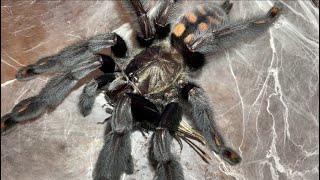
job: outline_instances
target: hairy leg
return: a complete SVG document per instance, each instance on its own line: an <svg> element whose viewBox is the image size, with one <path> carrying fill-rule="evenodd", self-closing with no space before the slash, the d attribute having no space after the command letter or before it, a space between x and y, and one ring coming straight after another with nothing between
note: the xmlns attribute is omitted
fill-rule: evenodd
<svg viewBox="0 0 320 180"><path fill-rule="evenodd" d="M81 114L84 116L86 116L90 114L97 95L99 90L104 87L115 79L115 75L112 73L107 73L96 78L87 83L84 88L80 97L78 105L80 109Z"/></svg>
<svg viewBox="0 0 320 180"><path fill-rule="evenodd" d="M156 168L156 173L154 179L157 180L184 180L183 171L181 165L177 157L171 153L171 146L173 137L172 134L177 131L182 116L181 113L181 107L175 102L167 104L161 116L159 126L155 131L151 141L150 156L151 160L154 164Z"/></svg>
<svg viewBox="0 0 320 180"><path fill-rule="evenodd" d="M170 24L168 24L168 20L173 6L174 6L174 3L178 0L165 0L162 4L159 10L159 12L157 16L156 15L155 24L156 33L160 39L164 38L168 36L170 32Z"/></svg>
<svg viewBox="0 0 320 180"><path fill-rule="evenodd" d="M95 180L119 180L123 173L132 174L133 172L133 163L131 153L131 141L130 137L132 129L133 120L130 108L131 108L130 98L127 96L123 96L117 103L113 112L111 120L111 131L105 137L105 143L101 151L96 164L93 176Z"/></svg>
<svg viewBox="0 0 320 180"><path fill-rule="evenodd" d="M138 22L134 23L134 24L138 26L137 28L138 32L138 36L137 38L140 44L141 45L145 47L150 46L152 43L154 39L154 34L155 34L153 26L148 16L147 17L147 12L145 9L141 0L126 0L125 3L126 7L129 8L129 12L131 12L130 8L131 9L132 9L135 14L136 18L137 17L136 21Z"/></svg>
<svg viewBox="0 0 320 180"><path fill-rule="evenodd" d="M37 75L45 73L66 72L77 68L94 61L100 61L105 63L101 65L102 70L106 69L110 71L110 68L114 68L114 64L112 64L109 57L101 54L106 49L110 48L115 56L120 57L124 57L126 53L127 48L125 43L121 37L114 33L108 33L106 34L98 35L91 38L85 41L80 42L64 49L57 54L52 56L45 57L40 59L35 63L22 68L17 72L16 77L19 80L29 80L35 78ZM107 68L107 66L111 66L112 67Z"/></svg>
<svg viewBox="0 0 320 180"><path fill-rule="evenodd" d="M242 20L238 20L237 22L228 22L216 28L212 29L209 28L209 30L203 34L194 36L187 45L188 49L192 52L197 52L205 54L212 53L234 45L237 42L243 39L250 39L260 34L269 28L279 15L282 8L282 4L278 1L266 14Z"/></svg>
<svg viewBox="0 0 320 180"><path fill-rule="evenodd" d="M230 3L230 0L226 0L221 6L222 10L223 8L227 15L228 14L229 14L230 11L233 5L234 4Z"/></svg>
<svg viewBox="0 0 320 180"><path fill-rule="evenodd" d="M61 103L72 89L77 83L81 79L100 66L100 62L98 61L94 62L86 64L78 68L63 74L55 77L51 79L39 93L38 95L25 99L16 105L12 110L10 114L11 118L9 119L16 122L19 122L35 118L39 116L45 112L49 108L55 107Z"/></svg>
<svg viewBox="0 0 320 180"><path fill-rule="evenodd" d="M209 148L219 155L223 159L229 163L229 164L234 165L240 163L241 157L237 153L226 146L222 137L219 132L218 128L214 121L214 115L210 105L207 100L208 98L203 91L199 86L192 83L187 83L182 89L182 97L186 100L190 106L191 104L192 112L193 123L196 128L204 137L206 141Z"/></svg>

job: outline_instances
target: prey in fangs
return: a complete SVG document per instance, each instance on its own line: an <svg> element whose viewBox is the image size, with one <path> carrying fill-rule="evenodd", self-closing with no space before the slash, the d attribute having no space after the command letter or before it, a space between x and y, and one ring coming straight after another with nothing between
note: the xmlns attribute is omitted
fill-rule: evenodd
<svg viewBox="0 0 320 180"><path fill-rule="evenodd" d="M191 146L201 157L204 161L209 162L210 158L193 140L200 142L214 152L231 165L235 165L241 162L241 157L233 150L226 145L214 121L214 114L203 89L191 78L206 66L206 57L232 45L239 40L251 38L265 31L277 18L282 6L278 1L269 11L251 18L235 21L229 20L228 14L233 5L228 0L221 4L211 2L203 2L184 13L177 19L173 18L180 3L176 0L166 0L162 1L155 17L149 18L148 13L143 3L139 0L126 0L123 5L135 16L134 26L137 32L136 39L140 47L133 55L128 53L128 46L125 40L116 33L108 33L95 36L66 48L57 54L39 59L38 61L19 70L16 76L18 80L24 81L32 79L44 73L60 73L48 82L38 95L26 99L20 102L7 114L1 118L1 134L3 135L13 131L16 126L21 122L39 117L49 109L58 106L80 80L96 69L100 69L104 74L91 80L86 84L80 97L78 105L80 112L84 117L90 114L96 97L99 93L104 92L107 101L113 107L112 116L106 119L106 130L105 143L98 158L93 175L94 179L99 180L106 179L115 180L119 179L123 173L133 174L133 162L131 152L131 133L136 130L153 132L150 142L150 153L149 157L155 170L154 179L166 179L175 180L184 179L183 171L178 158L170 149L174 139L182 146L181 139ZM191 111L191 119L187 122L182 120L182 115ZM110 48L113 54L107 56L104 52Z"/></svg>

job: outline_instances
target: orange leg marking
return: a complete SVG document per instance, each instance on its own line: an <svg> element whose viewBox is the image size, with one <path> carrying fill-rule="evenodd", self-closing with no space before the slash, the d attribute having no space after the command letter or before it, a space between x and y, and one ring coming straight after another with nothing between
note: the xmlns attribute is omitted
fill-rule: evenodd
<svg viewBox="0 0 320 180"><path fill-rule="evenodd" d="M31 103L31 101L29 102L18 111L20 113L26 110Z"/></svg>
<svg viewBox="0 0 320 180"><path fill-rule="evenodd" d="M7 127L7 126L4 121L3 123L2 121L1 125L1 129L3 129Z"/></svg>
<svg viewBox="0 0 320 180"><path fill-rule="evenodd" d="M272 16L274 16L278 14L280 10L280 9L273 7L271 11Z"/></svg>
<svg viewBox="0 0 320 180"><path fill-rule="evenodd" d="M229 158L235 160L233 159L237 159L237 155L234 153L230 153L228 156Z"/></svg>
<svg viewBox="0 0 320 180"><path fill-rule="evenodd" d="M22 71L21 74L22 76L26 76L27 74L27 69L26 69Z"/></svg>

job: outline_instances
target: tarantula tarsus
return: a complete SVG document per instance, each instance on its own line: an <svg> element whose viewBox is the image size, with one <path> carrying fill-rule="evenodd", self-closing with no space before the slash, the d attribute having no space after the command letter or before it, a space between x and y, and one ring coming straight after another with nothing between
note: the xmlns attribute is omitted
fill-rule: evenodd
<svg viewBox="0 0 320 180"><path fill-rule="evenodd" d="M81 114L85 116L91 112L97 94L104 90L108 102L114 106L111 118L107 119L107 135L93 174L94 179L119 179L123 173L133 173L133 164L131 154L131 144L130 135L135 130L146 130L154 132L151 139L150 157L155 167L155 179L184 179L182 168L177 157L171 152L170 148L174 137L180 144L182 139L194 148L204 160L208 160L206 154L188 139L190 138L206 143L209 148L231 165L238 164L242 159L237 153L226 146L215 124L213 113L206 96L201 87L192 80L192 75L198 72L205 64L205 57L211 53L229 46L237 40L253 36L267 29L275 20L281 10L281 5L278 1L266 14L240 21L232 22L228 21L228 14L233 5L227 0L221 5L210 2L203 2L182 15L176 22L171 17L179 3L174 0L166 0L162 2L156 15L152 20L148 16L143 4L140 0L126 0L125 5L136 17L135 27L138 32L137 39L142 49L131 57L127 51L127 44L117 33L109 33L95 36L74 45L66 48L56 55L46 57L19 70L16 77L19 80L29 80L41 74L51 72L63 72L50 80L38 95L26 99L17 104L10 113L1 118L1 133L5 134L12 130L20 122L38 117L48 109L59 105L80 79L99 68L105 74L92 80L86 84L80 97L79 106ZM182 120L182 116L191 108L192 127ZM106 55L105 50L111 48L112 54Z"/></svg>

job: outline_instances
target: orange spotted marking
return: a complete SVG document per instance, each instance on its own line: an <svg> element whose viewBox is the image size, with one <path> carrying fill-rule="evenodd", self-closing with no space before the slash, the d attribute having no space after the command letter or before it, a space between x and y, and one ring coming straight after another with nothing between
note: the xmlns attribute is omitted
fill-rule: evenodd
<svg viewBox="0 0 320 180"><path fill-rule="evenodd" d="M26 110L31 103L31 101L29 102L18 111L20 113Z"/></svg>
<svg viewBox="0 0 320 180"><path fill-rule="evenodd" d="M207 19L212 23L218 25L222 24L221 23L220 21L210 16L207 16Z"/></svg>
<svg viewBox="0 0 320 180"><path fill-rule="evenodd" d="M209 29L207 24L203 22L199 24L198 27L199 30L207 31Z"/></svg>
<svg viewBox="0 0 320 180"><path fill-rule="evenodd" d="M203 15L207 15L206 11L205 11L204 7L200 7L202 6L198 7L198 9L199 13Z"/></svg>
<svg viewBox="0 0 320 180"><path fill-rule="evenodd" d="M3 129L7 127L7 126L4 121L3 123L2 121L1 125L1 129Z"/></svg>
<svg viewBox="0 0 320 180"><path fill-rule="evenodd" d="M192 23L195 23L196 22L198 18L193 12L189 12L186 16L187 20Z"/></svg>
<svg viewBox="0 0 320 180"><path fill-rule="evenodd" d="M182 35L186 28L184 24L183 23L179 23L174 27L173 31L174 35L177 35L175 36L180 37Z"/></svg>
<svg viewBox="0 0 320 180"><path fill-rule="evenodd" d="M188 44L193 36L193 34L190 34L184 38L184 43Z"/></svg>

